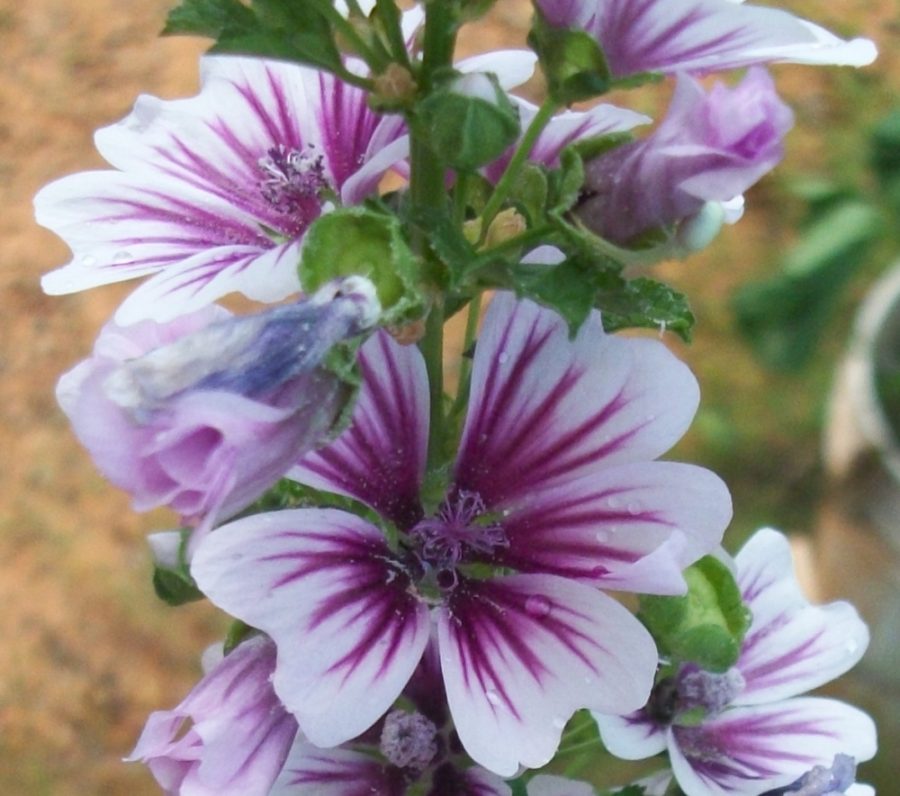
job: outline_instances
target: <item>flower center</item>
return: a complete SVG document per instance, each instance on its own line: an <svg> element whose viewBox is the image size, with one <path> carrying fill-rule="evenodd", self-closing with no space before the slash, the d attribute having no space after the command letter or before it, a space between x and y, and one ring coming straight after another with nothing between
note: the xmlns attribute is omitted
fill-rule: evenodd
<svg viewBox="0 0 900 796"><path fill-rule="evenodd" d="M481 498L476 492L460 491L454 498L445 500L436 516L422 520L411 530L410 536L414 543L413 552L424 570L423 579L433 578L435 584L442 592L453 588L458 584L457 570L460 565L489 556L497 549L508 547L509 543L501 525L491 519Z"/></svg>
<svg viewBox="0 0 900 796"><path fill-rule="evenodd" d="M388 761L399 768L408 768L418 771L424 770L437 754L437 729L434 723L419 713L407 713L396 709L386 716L380 740L380 750Z"/></svg>
<svg viewBox="0 0 900 796"><path fill-rule="evenodd" d="M674 677L668 677L657 683L652 692L646 708L647 712L656 722L666 725L670 724L683 714L696 710L705 716L713 716L724 710L743 689L745 685L745 680L738 670L732 669L722 675L702 670L695 666L686 666Z"/></svg>
<svg viewBox="0 0 900 796"><path fill-rule="evenodd" d="M290 217L291 232L300 232L320 215L322 202L321 194L332 188L325 174L323 156L317 153L315 145L309 144L300 150L279 145L269 149L266 155L257 160L262 176L258 184L261 194L271 207L279 213Z"/></svg>

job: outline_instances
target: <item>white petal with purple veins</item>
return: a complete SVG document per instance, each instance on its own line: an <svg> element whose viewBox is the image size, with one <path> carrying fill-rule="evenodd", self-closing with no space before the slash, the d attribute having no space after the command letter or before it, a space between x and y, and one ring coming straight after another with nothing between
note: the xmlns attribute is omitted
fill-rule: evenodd
<svg viewBox="0 0 900 796"><path fill-rule="evenodd" d="M405 529L412 526L421 516L419 492L426 461L429 417L428 382L423 356L415 346L400 346L387 333L379 332L371 337L360 350L359 361L363 381L350 426L335 442L303 458L288 476L317 488L351 496L364 502Z"/></svg>
<svg viewBox="0 0 900 796"><path fill-rule="evenodd" d="M662 594L680 594L687 589L681 572L694 561L716 548L731 517L731 500L726 486L714 473L696 466L672 462L643 462L613 466L549 489L539 490L511 505L503 526L510 546L496 554L496 561L522 571L537 571L584 579L606 588Z"/></svg>
<svg viewBox="0 0 900 796"><path fill-rule="evenodd" d="M735 701L740 704L759 704L797 695L817 687L845 673L860 660L868 644L869 636L867 628L849 602L837 602L822 606L809 605L794 575L790 546L785 536L771 529L763 529L755 533L736 556L739 586L753 617L737 666L746 681L746 688Z"/></svg>
<svg viewBox="0 0 900 796"><path fill-rule="evenodd" d="M566 579L547 575L517 575L486 581L462 583L439 612L438 637L448 703L461 741L472 759L501 776L514 776L519 766L540 767L553 759L564 727L575 710L586 707L607 712L628 712L644 704L649 694L657 662L657 651L649 634L623 606L595 589Z"/></svg>
<svg viewBox="0 0 900 796"><path fill-rule="evenodd" d="M597 724L604 745L609 752L619 758L629 760L639 760L649 758L665 751L667 744L667 731L664 727L651 719L643 709L626 715L611 715L591 712Z"/></svg>
<svg viewBox="0 0 900 796"><path fill-rule="evenodd" d="M876 734L872 720L863 712L836 700L810 697L786 700L774 704L730 709L696 727L671 727L669 748L672 767L680 786L688 796L756 796L763 792L791 784L816 765L830 766L835 754L847 754L859 761L869 760L875 754Z"/></svg>
<svg viewBox="0 0 900 796"><path fill-rule="evenodd" d="M596 6L595 16L587 27L599 40L614 75L623 76L643 71L690 72L722 70L775 61L863 66L875 59L876 51L871 41L858 39L849 42L839 39L825 30L781 10L718 0L689 0L682 2L667 0L588 0Z"/></svg>
<svg viewBox="0 0 900 796"><path fill-rule="evenodd" d="M402 777L390 775L380 763L369 754L346 749L321 749L299 737L290 752L284 767L268 796L299 796L304 793L320 796L403 796L405 789Z"/></svg>
<svg viewBox="0 0 900 796"><path fill-rule="evenodd" d="M488 508L526 496L535 490L564 483L612 464L653 459L668 450L686 430L698 405L699 391L692 373L658 341L604 335L597 312L591 315L572 342L563 319L551 311L504 293L496 295L488 310L476 350L472 380L470 406L463 433L455 476L458 487L479 493Z"/></svg>
<svg viewBox="0 0 900 796"><path fill-rule="evenodd" d="M318 746L333 746L356 736L373 724L399 695L419 661L429 637L429 609L408 591L409 579L395 564L380 532L359 517L335 510L300 509L255 515L218 528L197 547L192 563L192 573L202 591L219 607L271 636L278 647L278 660L272 684L287 709L294 714L306 736Z"/></svg>

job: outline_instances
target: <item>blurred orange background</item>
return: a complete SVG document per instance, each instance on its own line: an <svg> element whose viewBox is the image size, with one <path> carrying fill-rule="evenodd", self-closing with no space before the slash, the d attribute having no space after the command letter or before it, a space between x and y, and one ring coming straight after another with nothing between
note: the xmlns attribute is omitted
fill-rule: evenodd
<svg viewBox="0 0 900 796"><path fill-rule="evenodd" d="M130 511L128 499L102 480L68 428L52 394L57 376L89 352L96 333L128 291L127 284L61 298L41 294L39 276L69 259L65 245L33 223L30 199L40 186L67 173L105 167L92 145L92 130L125 116L139 92L173 99L195 93L201 40L156 38L172 0L121 3L113 0L0 0L0 194L0 533L0 794L153 794L159 791L142 766L124 763L149 711L174 706L198 678L200 652L221 635L225 622L207 605L168 608L153 597L145 534L174 522L165 512L139 516ZM797 214L783 187L786 177L806 171L845 170L849 180L863 168L858 144L870 124L900 99L900 13L895 0L833 0L829 4L795 0L782 4L843 34L875 38L883 55L875 66L862 71L785 66L776 68L778 85L799 114L784 167L748 195L749 215L692 262L665 265L660 273L690 295L698 318L695 345L678 349L698 371L705 403L693 431L674 454L721 470L735 489L735 540L763 522L798 532L815 532L827 502L818 446L823 402L863 280L853 284L836 331L812 370L799 376L767 374L734 335L727 298L739 284L770 272L774 256L792 237ZM486 24L464 35L465 52L524 43L530 11L525 1L500 0ZM896 772L892 749L883 747L884 777Z"/></svg>

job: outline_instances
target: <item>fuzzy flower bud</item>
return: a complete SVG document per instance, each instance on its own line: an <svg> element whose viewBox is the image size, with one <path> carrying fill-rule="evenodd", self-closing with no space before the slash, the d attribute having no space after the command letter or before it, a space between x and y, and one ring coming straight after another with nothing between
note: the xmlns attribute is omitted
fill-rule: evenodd
<svg viewBox="0 0 900 796"><path fill-rule="evenodd" d="M205 528L245 507L277 481L300 455L326 442L351 393L345 381L322 363L332 346L373 326L380 312L372 283L359 277L350 277L325 286L310 299L245 317L234 317L214 306L162 325L147 321L124 328L109 323L101 332L92 356L61 377L56 394L76 433L108 480L132 494L138 511L167 505L180 514L184 522Z"/></svg>
<svg viewBox="0 0 900 796"><path fill-rule="evenodd" d="M647 233L676 225L685 226L684 242L693 248L710 238L709 220L729 220L726 214L710 213L709 203L723 204L733 200L775 166L783 155L782 139L793 124L792 111L778 98L770 77L762 68L753 68L734 89L717 82L708 94L694 79L681 74L668 114L654 133L642 140L620 146L587 164L584 196L577 212L592 230L616 243L630 243ZM704 219L699 230L695 220Z"/></svg>

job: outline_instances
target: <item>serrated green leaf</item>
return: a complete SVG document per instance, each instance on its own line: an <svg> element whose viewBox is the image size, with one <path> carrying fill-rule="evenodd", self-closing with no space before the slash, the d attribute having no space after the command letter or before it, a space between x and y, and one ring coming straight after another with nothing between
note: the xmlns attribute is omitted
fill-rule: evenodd
<svg viewBox="0 0 900 796"><path fill-rule="evenodd" d="M217 38L227 25L253 24L253 12L238 0L182 0L181 4L169 12L161 35L196 35Z"/></svg>
<svg viewBox="0 0 900 796"><path fill-rule="evenodd" d="M690 342L695 319L685 296L667 285L648 278L643 277L630 280L608 280L606 285L600 289L595 299L595 307L601 311L604 328L610 332L628 328L654 328L675 333L686 342Z"/></svg>

